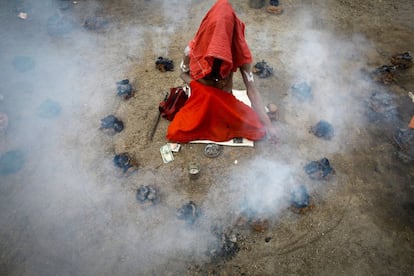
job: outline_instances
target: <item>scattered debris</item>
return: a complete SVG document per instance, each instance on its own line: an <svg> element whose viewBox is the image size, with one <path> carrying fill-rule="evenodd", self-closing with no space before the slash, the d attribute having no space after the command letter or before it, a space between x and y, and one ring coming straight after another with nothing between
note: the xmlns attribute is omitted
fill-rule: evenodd
<svg viewBox="0 0 414 276"><path fill-rule="evenodd" d="M311 179L320 180L329 180L332 175L335 174L335 170L331 167L328 159L326 158L322 158L321 160L317 161L312 161L305 166L304 169Z"/></svg>
<svg viewBox="0 0 414 276"><path fill-rule="evenodd" d="M374 81L380 82L384 84L389 84L395 81L395 74L396 66L386 65L382 65L374 70L371 74L371 78L372 77Z"/></svg>
<svg viewBox="0 0 414 276"><path fill-rule="evenodd" d="M403 70L409 68L413 65L412 57L409 51L404 53L398 54L393 55L390 59L391 65L383 65L375 69L371 74L373 80L387 85L393 83L395 80L395 75L398 70Z"/></svg>
<svg viewBox="0 0 414 276"><path fill-rule="evenodd" d="M214 261L225 260L227 261L234 257L241 250L237 242L238 240L237 235L228 231L228 233L221 231L213 230L213 234L217 237L216 243L210 245L209 247L208 254Z"/></svg>
<svg viewBox="0 0 414 276"><path fill-rule="evenodd" d="M393 141L397 147L398 148L397 155L399 159L405 163L408 163L414 161L414 129L409 128L405 129L400 129L400 128L395 131L395 132L393 136Z"/></svg>
<svg viewBox="0 0 414 276"><path fill-rule="evenodd" d="M303 214L307 211L311 210L314 207L311 203L311 198L306 187L307 186L301 185L297 187L292 191L291 198L290 202L291 202L290 210L298 214Z"/></svg>
<svg viewBox="0 0 414 276"><path fill-rule="evenodd" d="M87 16L85 20L83 26L85 29L93 31L97 31L102 30L109 26L110 21L107 19L103 17L99 16Z"/></svg>
<svg viewBox="0 0 414 276"><path fill-rule="evenodd" d="M254 231L262 233L268 230L269 228L269 221L266 219L254 219L249 222L250 226Z"/></svg>
<svg viewBox="0 0 414 276"><path fill-rule="evenodd" d="M128 153L122 153L120 154L116 154L113 160L115 166L121 169L124 174L129 174L137 170L138 168L138 163L136 160L132 159Z"/></svg>
<svg viewBox="0 0 414 276"><path fill-rule="evenodd" d="M17 16L21 19L26 20L28 15L28 14L24 12L20 12L20 14L19 12Z"/></svg>
<svg viewBox="0 0 414 276"><path fill-rule="evenodd" d="M277 121L279 118L279 111L277 105L273 103L269 103L266 107L266 111L268 116L271 121Z"/></svg>
<svg viewBox="0 0 414 276"><path fill-rule="evenodd" d="M101 125L100 129L107 133L108 134L113 135L113 134L121 132L124 128L124 126L123 122L113 115L109 115L102 119L101 120Z"/></svg>
<svg viewBox="0 0 414 276"><path fill-rule="evenodd" d="M316 125L311 127L310 130L311 133L320 138L327 140L331 139L334 135L334 129L332 125L326 121L324 120L320 120Z"/></svg>
<svg viewBox="0 0 414 276"><path fill-rule="evenodd" d="M121 97L126 100L134 96L135 91L134 90L128 79L126 79L116 82L117 88L117 95Z"/></svg>
<svg viewBox="0 0 414 276"><path fill-rule="evenodd" d="M247 210L242 211L237 220L236 221L235 225L241 227L248 227L252 230L258 232L264 232L268 230L269 228L269 221L266 219L260 217L255 211L250 209L245 209Z"/></svg>
<svg viewBox="0 0 414 276"><path fill-rule="evenodd" d="M374 91L366 102L367 107L368 107L366 111L366 115L371 122L395 121L398 117L398 113L396 105L395 105L391 96L389 93L377 91Z"/></svg>
<svg viewBox="0 0 414 276"><path fill-rule="evenodd" d="M137 189L136 198L139 203L146 204L154 205L160 202L160 198L158 189L150 185L143 185Z"/></svg>
<svg viewBox="0 0 414 276"><path fill-rule="evenodd" d="M32 70L35 66L35 62L32 57L26 56L15 56L12 62L14 67L18 72L22 72L23 73Z"/></svg>
<svg viewBox="0 0 414 276"><path fill-rule="evenodd" d="M222 152L223 148L223 146L214 143L210 143L206 145L204 149L204 155L210 158L215 158L219 156Z"/></svg>
<svg viewBox="0 0 414 276"><path fill-rule="evenodd" d="M73 31L75 27L75 25L72 20L69 19L65 16L60 15L59 13L48 18L47 23L47 31L49 35L54 36L62 36L67 34Z"/></svg>
<svg viewBox="0 0 414 276"><path fill-rule="evenodd" d="M50 99L48 99L43 102L40 105L37 110L37 115L43 118L51 118L55 117L59 115L61 111L61 107L59 103L54 101Z"/></svg>
<svg viewBox="0 0 414 276"><path fill-rule="evenodd" d="M25 155L19 150L11 150L13 151L8 151L1 155L0 158L0 175L8 175L13 174L19 171L23 166L25 162Z"/></svg>
<svg viewBox="0 0 414 276"><path fill-rule="evenodd" d="M405 69L410 68L413 64L413 59L410 52L404 52L406 53L397 54L391 57L391 63L399 69Z"/></svg>
<svg viewBox="0 0 414 276"><path fill-rule="evenodd" d="M171 71L173 71L174 67L173 61L169 59L159 56L155 63L157 69L162 72Z"/></svg>
<svg viewBox="0 0 414 276"><path fill-rule="evenodd" d="M177 214L177 218L181 220L185 220L188 224L194 224L197 218L201 215L201 211L196 205L193 201L190 201L182 206L182 207L178 209Z"/></svg>
<svg viewBox="0 0 414 276"><path fill-rule="evenodd" d="M269 77L273 75L273 68L267 65L267 64L263 59L263 61L256 63L253 68L253 73L257 74L261 78L265 78Z"/></svg>
<svg viewBox="0 0 414 276"><path fill-rule="evenodd" d="M293 95L295 96L302 101L310 101L313 99L312 90L311 86L310 86L305 82L301 82L295 84L291 87Z"/></svg>

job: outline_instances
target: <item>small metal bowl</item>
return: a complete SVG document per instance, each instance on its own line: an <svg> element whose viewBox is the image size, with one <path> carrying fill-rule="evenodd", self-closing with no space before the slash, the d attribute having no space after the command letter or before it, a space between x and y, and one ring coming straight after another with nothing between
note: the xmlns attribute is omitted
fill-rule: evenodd
<svg viewBox="0 0 414 276"><path fill-rule="evenodd" d="M205 155L206 156L210 158L215 158L219 156L222 152L223 147L220 145L212 143L205 145L204 153Z"/></svg>

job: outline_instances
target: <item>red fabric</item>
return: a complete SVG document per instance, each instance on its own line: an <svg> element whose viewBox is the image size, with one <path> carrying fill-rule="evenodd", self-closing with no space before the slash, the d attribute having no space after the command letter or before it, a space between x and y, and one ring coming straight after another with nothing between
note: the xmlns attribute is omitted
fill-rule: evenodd
<svg viewBox="0 0 414 276"><path fill-rule="evenodd" d="M192 79L197 80L204 77L210 73L214 57L223 60L220 72L222 77L226 77L231 71L235 72L242 64L252 63L252 56L245 38L244 32L245 26L243 22L238 19L232 7L227 0L218 0L208 12L202 21L198 30L194 38L189 44L190 50L190 75Z"/></svg>
<svg viewBox="0 0 414 276"><path fill-rule="evenodd" d="M196 81L190 82L191 91L191 95L184 106L180 109L173 120L170 124L167 131L167 139L174 142L185 143L196 140L227 141L237 137L243 137L252 140L258 140L264 137L265 133L265 129L254 110L239 100L232 94L213 87L204 85Z"/></svg>

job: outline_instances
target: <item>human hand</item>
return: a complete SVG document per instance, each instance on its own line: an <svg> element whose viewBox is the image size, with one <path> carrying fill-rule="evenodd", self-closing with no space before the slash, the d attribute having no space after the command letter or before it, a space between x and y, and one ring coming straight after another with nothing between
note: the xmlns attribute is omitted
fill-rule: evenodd
<svg viewBox="0 0 414 276"><path fill-rule="evenodd" d="M277 144L279 142L279 138L278 133L275 127L271 126L267 127L266 128L266 132L267 138L271 144Z"/></svg>

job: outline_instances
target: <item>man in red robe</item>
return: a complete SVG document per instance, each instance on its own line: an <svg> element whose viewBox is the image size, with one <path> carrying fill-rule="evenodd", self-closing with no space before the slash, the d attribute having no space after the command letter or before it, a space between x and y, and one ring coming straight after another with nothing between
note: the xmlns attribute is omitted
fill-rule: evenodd
<svg viewBox="0 0 414 276"><path fill-rule="evenodd" d="M277 142L277 132L266 113L260 94L255 86L252 71L252 56L246 41L244 33L245 25L236 15L233 9L227 0L218 0L204 17L194 38L186 48L183 60L180 66L182 71L181 78L191 87L191 94L186 103L175 116L168 128L167 137L170 141L185 143L195 140L227 141L237 137L242 137L253 141L262 139L266 135L273 142ZM232 95L233 73L240 69L252 107L247 106Z"/></svg>

